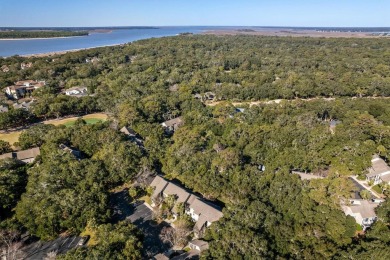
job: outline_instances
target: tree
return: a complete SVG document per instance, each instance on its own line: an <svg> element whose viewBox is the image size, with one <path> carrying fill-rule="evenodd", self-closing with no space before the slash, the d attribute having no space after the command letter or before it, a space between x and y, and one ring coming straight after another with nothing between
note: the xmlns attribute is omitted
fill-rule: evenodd
<svg viewBox="0 0 390 260"><path fill-rule="evenodd" d="M73 232L81 232L85 227L88 221L94 218L98 224L107 220L110 214L108 207L108 193L105 187L104 183L107 173L101 163L90 160L77 161L68 153L63 153L55 145L50 151L45 147L46 151L42 159L42 163L33 168L29 172L29 178L26 190L16 208L16 217L31 233L43 239L48 239L53 238L65 230Z"/></svg>
<svg viewBox="0 0 390 260"><path fill-rule="evenodd" d="M20 198L21 194L25 191L27 180L26 167L18 161L11 159L7 159L3 160L0 160L0 220L4 218L10 214L12 209L16 204Z"/></svg>
<svg viewBox="0 0 390 260"><path fill-rule="evenodd" d="M363 189L365 190L360 191L359 194L364 200L366 200L370 199L372 195L370 191Z"/></svg>
<svg viewBox="0 0 390 260"><path fill-rule="evenodd" d="M2 154L7 153L12 151L11 146L8 142L1 140L0 141L0 154Z"/></svg>
<svg viewBox="0 0 390 260"><path fill-rule="evenodd" d="M168 243L169 244L173 247L174 246L185 246L188 242L188 237L190 230L185 224L181 223L177 223L176 225L175 223L175 228L169 227L164 227L161 232L160 234L160 238L164 243Z"/></svg>
<svg viewBox="0 0 390 260"><path fill-rule="evenodd" d="M24 130L19 137L19 141L16 145L22 148L22 149L26 149L34 147L39 147L44 143L46 135L51 131L49 130L55 129L55 126L48 124L38 124L40 125L33 126L28 129Z"/></svg>
<svg viewBox="0 0 390 260"><path fill-rule="evenodd" d="M7 260L15 260L20 259L25 257L23 253L20 249L24 245L20 241L20 233L19 233L15 231L4 230L0 230L0 250L2 257Z"/></svg>
<svg viewBox="0 0 390 260"><path fill-rule="evenodd" d="M75 259L141 259L142 242L142 236L138 230L136 229L134 225L128 222L121 222L115 225L109 224L100 225L96 229L96 236L97 244L92 246L74 249L70 251L65 255L58 256L58 259L68 260Z"/></svg>

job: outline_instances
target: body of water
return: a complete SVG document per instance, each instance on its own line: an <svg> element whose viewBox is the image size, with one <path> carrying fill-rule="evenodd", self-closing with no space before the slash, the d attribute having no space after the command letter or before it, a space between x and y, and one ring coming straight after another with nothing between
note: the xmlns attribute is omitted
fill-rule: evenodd
<svg viewBox="0 0 390 260"><path fill-rule="evenodd" d="M189 32L194 34L209 30L232 30L245 28L259 30L292 29L300 30L304 29L313 30L338 31L352 31L375 32L390 32L390 28L329 28L285 27L236 27L192 26L190 27L170 27L148 28L129 28L105 28L111 30L109 33L92 33L88 36L61 38L42 39L0 40L0 57L7 57L17 55L39 54L43 53L63 51L89 48L105 46L122 44L138 40L156 37L173 36L182 33ZM77 28L82 30L87 28Z"/></svg>
<svg viewBox="0 0 390 260"><path fill-rule="evenodd" d="M127 29L112 29L112 31L107 33L92 33L88 36L62 38L40 39L23 39L19 40L15 39L0 40L0 56L5 57L16 55L21 55L36 54L62 51L97 47L122 44L138 40L156 37L173 36L182 33L188 32L195 33L199 33L206 29L203 27L159 27L161 28L143 29L145 28Z"/></svg>

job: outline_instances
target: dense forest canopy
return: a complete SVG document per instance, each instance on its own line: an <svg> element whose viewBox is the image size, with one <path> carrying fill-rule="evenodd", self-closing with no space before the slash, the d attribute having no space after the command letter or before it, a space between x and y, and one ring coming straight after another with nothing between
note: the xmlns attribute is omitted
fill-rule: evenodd
<svg viewBox="0 0 390 260"><path fill-rule="evenodd" d="M87 125L81 119L73 127L36 125L24 131L17 145L24 149L41 146L41 155L33 165L25 166L7 162L0 166L0 192L2 207L1 226L8 229L17 227L43 239L53 238L62 232L80 233L93 218L100 243L94 247L72 251L64 259L75 257L90 259L102 257L139 258L142 238L133 226L123 223L112 225L109 198L111 190L119 185L130 183L146 172L160 173L171 179L178 179L188 188L212 200L218 200L225 205L223 219L211 226L205 237L211 244L204 258L229 259L261 258L266 259L364 259L390 256L389 201L377 208L378 221L362 236L357 235L356 222L341 211L340 200L347 200L355 190L348 177L354 174L364 178L374 153L390 160L390 42L385 39L330 39L229 36L224 37L197 35L145 40L120 46L94 49L54 56L37 58L12 57L0 60L0 66L8 66L9 72L0 71L0 86L7 86L20 79L47 80L47 85L32 94L36 100L32 110L23 112L10 108L9 112L0 114L0 127L6 129L17 125L12 118L24 118L34 122L46 118L100 111L110 112L110 122ZM166 134L159 123L178 116L183 116L184 125L172 134ZM59 91L75 86L86 86L93 96L78 98L65 96ZM195 93L214 92L219 102L210 107L194 97ZM123 126L131 127L142 139L142 147L131 141L118 131ZM297 175L290 174L292 170L324 175L324 179L303 182ZM63 143L81 151L85 159L77 160L57 147ZM251 106L242 101L283 99L280 103L261 103ZM31 68L21 70L19 64L28 61L33 63ZM330 120L337 120L336 128L330 129ZM231 101L241 101L238 111ZM5 142L3 150L7 152L10 148ZM85 62L94 57L97 62ZM10 102L3 98L4 106Z"/></svg>
<svg viewBox="0 0 390 260"><path fill-rule="evenodd" d="M15 31L0 31L0 39L4 39L25 38L44 38L63 37L84 36L86 36L90 33L87 31L51 31L53 30L47 31L23 31L17 30Z"/></svg>

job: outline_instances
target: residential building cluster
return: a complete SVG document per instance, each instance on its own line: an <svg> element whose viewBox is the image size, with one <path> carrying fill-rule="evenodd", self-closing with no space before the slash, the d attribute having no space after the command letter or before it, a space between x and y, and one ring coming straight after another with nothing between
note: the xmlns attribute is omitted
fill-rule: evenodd
<svg viewBox="0 0 390 260"><path fill-rule="evenodd" d="M187 190L172 182L166 180L160 176L156 176L153 180L150 186L154 188L154 191L151 198L152 200L152 207L158 206L158 201L162 198L166 198L169 196L174 196L175 200L175 205L183 203L185 207L185 213L190 216L195 223L194 230L195 235L198 235L213 223L219 220L223 215L221 209L217 206L208 201L207 201L200 197L187 191ZM173 214L175 218L178 213L176 207L173 207Z"/></svg>
<svg viewBox="0 0 390 260"><path fill-rule="evenodd" d="M37 89L38 89L46 85L46 81L28 80L24 80L22 81L18 81L14 83L15 84L7 87L6 87L5 91L8 97L12 99L18 99L23 98L30 94Z"/></svg>

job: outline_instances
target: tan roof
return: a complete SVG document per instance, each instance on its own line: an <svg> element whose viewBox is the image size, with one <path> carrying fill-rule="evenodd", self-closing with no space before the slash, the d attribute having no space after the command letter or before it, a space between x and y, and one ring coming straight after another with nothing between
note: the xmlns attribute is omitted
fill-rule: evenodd
<svg viewBox="0 0 390 260"><path fill-rule="evenodd" d="M156 260L169 260L169 257L166 256L162 253L155 255L154 258Z"/></svg>
<svg viewBox="0 0 390 260"><path fill-rule="evenodd" d="M195 239L197 240L193 240L188 243L196 246L198 246L201 250L205 250L208 249L209 245L208 246L208 242L201 240Z"/></svg>
<svg viewBox="0 0 390 260"><path fill-rule="evenodd" d="M369 173L365 176L369 177L373 177L378 175L389 174L390 174L390 168L383 159L381 159L378 155L374 155L373 159L371 160L372 164L372 165L369 169Z"/></svg>
<svg viewBox="0 0 390 260"><path fill-rule="evenodd" d="M380 177L382 181L387 183L390 182L390 174L385 174L387 175L384 175Z"/></svg>
<svg viewBox="0 0 390 260"><path fill-rule="evenodd" d="M200 228L203 226L206 221L211 223L219 220L223 215L223 214L220 210L213 206L206 203L198 198L195 198L191 204L188 203L190 208L198 215L200 216L196 224L197 227Z"/></svg>
<svg viewBox="0 0 390 260"><path fill-rule="evenodd" d="M177 127L181 126L184 122L182 118L183 117L178 117L167 121L163 123L166 127Z"/></svg>
<svg viewBox="0 0 390 260"><path fill-rule="evenodd" d="M182 203L186 202L190 195L189 193L182 188L175 184L171 183L169 183L163 192L166 195L175 195L176 197L176 202L178 203Z"/></svg>
<svg viewBox="0 0 390 260"><path fill-rule="evenodd" d="M40 155L40 149L41 148L37 147L35 148L34 148L17 152L17 159L22 160L33 158L38 157L36 156Z"/></svg>
<svg viewBox="0 0 390 260"><path fill-rule="evenodd" d="M36 148L34 148L17 152L5 153L7 154L0 155L0 159L13 158L20 160L24 160L28 159L35 158L39 155L40 155L40 148L38 147Z"/></svg>
<svg viewBox="0 0 390 260"><path fill-rule="evenodd" d="M8 87L12 90L27 88L26 86L22 85L13 85Z"/></svg>
<svg viewBox="0 0 390 260"><path fill-rule="evenodd" d="M126 127L124 127L120 129L120 133L121 132L127 135L136 135L136 133L133 129Z"/></svg>
<svg viewBox="0 0 390 260"><path fill-rule="evenodd" d="M161 177L160 176L156 176L153 180L150 186L155 188L154 193L153 191L152 197L155 197L159 195L164 189L167 186L168 182Z"/></svg>
<svg viewBox="0 0 390 260"><path fill-rule="evenodd" d="M323 179L325 177L315 175L308 173L300 172L296 171L292 171L292 173L297 175L303 180L319 179Z"/></svg>
<svg viewBox="0 0 390 260"><path fill-rule="evenodd" d="M360 200L356 199L351 201L353 201L353 204L348 206L351 210L352 212L356 214L359 213L362 217L363 218L367 218L376 217L375 208L380 204L378 203L366 200Z"/></svg>
<svg viewBox="0 0 390 260"><path fill-rule="evenodd" d="M10 158L14 158L12 151L11 153L8 153L0 155L0 160Z"/></svg>
<svg viewBox="0 0 390 260"><path fill-rule="evenodd" d="M195 195L191 194L191 195L188 199L186 203L189 205L190 205L197 199L199 199L199 197Z"/></svg>
<svg viewBox="0 0 390 260"><path fill-rule="evenodd" d="M71 91L75 90L80 91L87 90L87 87L71 87L71 88L64 90L67 91Z"/></svg>
<svg viewBox="0 0 390 260"><path fill-rule="evenodd" d="M25 85L26 83L30 83L30 84L34 83L38 83L38 81L32 80L21 80L23 81L19 81L15 82L15 85Z"/></svg>

